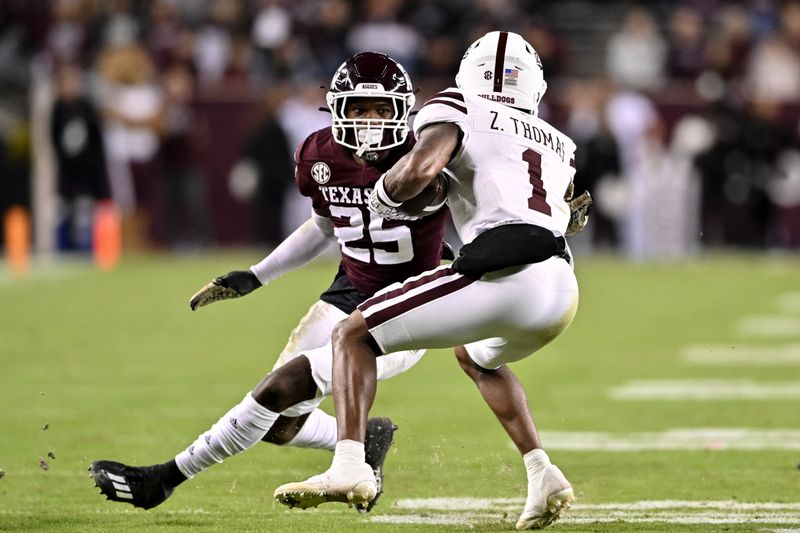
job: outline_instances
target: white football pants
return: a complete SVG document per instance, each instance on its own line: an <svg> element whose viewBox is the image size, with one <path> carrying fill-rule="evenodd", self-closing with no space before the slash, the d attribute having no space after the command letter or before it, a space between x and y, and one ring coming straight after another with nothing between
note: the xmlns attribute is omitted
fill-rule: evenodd
<svg viewBox="0 0 800 533"><path fill-rule="evenodd" d="M464 344L473 362L490 370L528 356L543 347L567 328L576 313L578 302L578 286L571 265L561 258L554 257L540 263L507 269L486 275L476 282L454 272L448 264L380 291L359 306L371 333L384 352L422 348L444 348Z"/></svg>
<svg viewBox="0 0 800 533"><path fill-rule="evenodd" d="M310 363L313 378L318 387L317 396L313 399L298 403L281 413L291 417L300 416L316 409L326 397L332 393L332 372L333 356L331 342L331 334L336 324L347 317L345 313L327 302L317 301L309 310L292 332L286 346L273 367L273 371L300 355L305 355ZM425 350L406 350L377 358L377 379L383 381L404 372L416 364L424 354Z"/></svg>

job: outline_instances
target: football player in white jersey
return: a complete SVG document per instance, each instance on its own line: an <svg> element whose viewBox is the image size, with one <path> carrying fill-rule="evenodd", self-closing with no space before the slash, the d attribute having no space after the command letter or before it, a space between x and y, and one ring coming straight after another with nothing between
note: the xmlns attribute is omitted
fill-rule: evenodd
<svg viewBox="0 0 800 533"><path fill-rule="evenodd" d="M575 146L571 139L538 117L538 105L546 89L540 61L532 46L516 33L493 31L474 42L464 54L456 80L457 86L434 95L418 113L414 127L419 143L379 180L370 199L370 210L386 218L404 219L403 202L418 195L442 171L449 176L448 206L464 246L455 262L386 288L364 302L334 329L334 391L339 437L331 469L304 482L286 484L275 491L276 500L291 506L308 507L327 501L364 502L376 492L372 471L365 463L363 442L367 417L376 392L376 356L398 350L457 346L456 354L466 372L505 379L508 384L507 412L526 412L524 424L503 415L497 404L491 406L523 456L528 478L528 497L516 528L529 529L544 527L557 520L575 498L570 483L545 454L527 407L526 394L505 364L522 359L543 347L566 329L574 317L578 302L578 288L564 235L580 229L586 222L587 196L571 201Z"/></svg>

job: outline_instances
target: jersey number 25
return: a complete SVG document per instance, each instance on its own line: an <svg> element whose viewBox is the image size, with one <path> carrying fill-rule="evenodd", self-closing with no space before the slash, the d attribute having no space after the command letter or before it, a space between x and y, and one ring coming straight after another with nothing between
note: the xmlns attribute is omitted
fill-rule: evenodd
<svg viewBox="0 0 800 533"><path fill-rule="evenodd" d="M361 262L387 265L405 263L413 260L413 248L411 230L406 226L383 227L385 221L379 217L371 218L369 211L363 211L357 207L331 206L330 211L333 217L346 220L348 225L334 228L334 233L338 239L343 253Z"/></svg>

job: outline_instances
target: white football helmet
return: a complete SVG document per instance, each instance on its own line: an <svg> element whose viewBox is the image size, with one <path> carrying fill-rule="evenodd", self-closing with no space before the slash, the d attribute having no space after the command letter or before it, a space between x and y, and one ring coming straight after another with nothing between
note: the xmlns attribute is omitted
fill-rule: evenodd
<svg viewBox="0 0 800 533"><path fill-rule="evenodd" d="M463 91L473 93L490 100L537 115L539 103L548 86L544 80L541 60L534 48L519 35L513 32L493 31L476 40L467 50L462 59L456 79L457 86Z"/></svg>

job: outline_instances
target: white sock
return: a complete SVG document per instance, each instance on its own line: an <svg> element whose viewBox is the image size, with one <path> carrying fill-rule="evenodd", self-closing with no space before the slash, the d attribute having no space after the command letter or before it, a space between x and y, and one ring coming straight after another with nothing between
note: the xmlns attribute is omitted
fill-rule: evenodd
<svg viewBox="0 0 800 533"><path fill-rule="evenodd" d="M294 447L324 449L334 451L337 441L337 425L335 417L331 416L318 408L311 412L305 423L298 432L287 444Z"/></svg>
<svg viewBox="0 0 800 533"><path fill-rule="evenodd" d="M222 417L206 432L201 435L184 451L178 454L175 458L178 467L184 475L190 478L216 463L220 463L226 458L242 452L260 441L271 427L279 415L262 406L255 401L249 392L239 404L235 406Z"/></svg>
<svg viewBox="0 0 800 533"><path fill-rule="evenodd" d="M551 464L549 457L543 449L534 449L524 455L523 458L529 480L535 475L541 472L543 469Z"/></svg>
<svg viewBox="0 0 800 533"><path fill-rule="evenodd" d="M353 464L353 463L360 464L365 463L365 452L364 443L351 440L342 440L336 443L335 452L332 463L332 468L338 465Z"/></svg>

